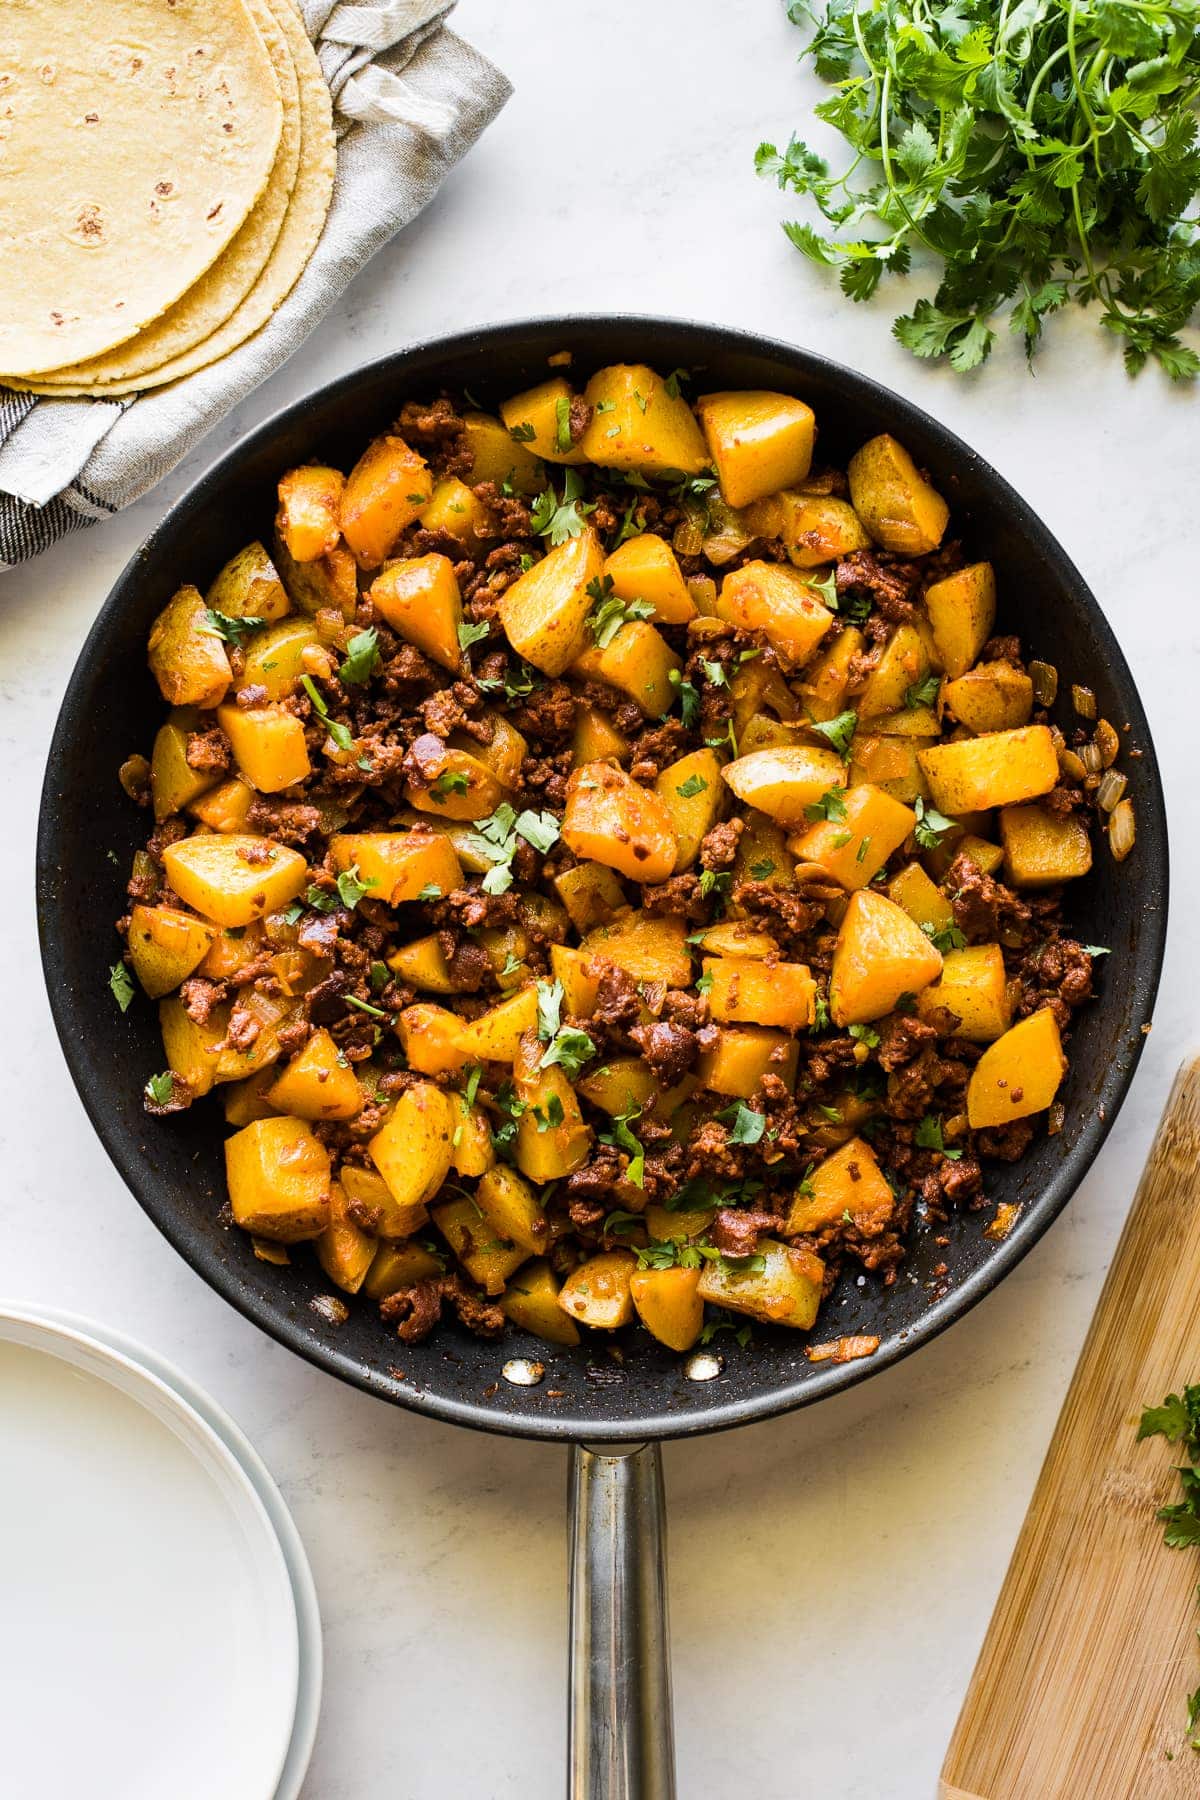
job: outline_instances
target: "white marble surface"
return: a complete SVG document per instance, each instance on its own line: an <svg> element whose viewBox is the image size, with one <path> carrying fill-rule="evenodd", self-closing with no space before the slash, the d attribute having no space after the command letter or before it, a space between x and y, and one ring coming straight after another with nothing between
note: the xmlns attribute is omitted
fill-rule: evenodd
<svg viewBox="0 0 1200 1800"><path fill-rule="evenodd" d="M13 1086L0 1118L0 1292L93 1313L154 1344L210 1388L254 1439L288 1495L311 1553L326 1622L328 1674L323 1722L306 1794L313 1800L555 1800L563 1789L564 1462L555 1449L471 1436L399 1413L334 1383L276 1347L211 1294L147 1223L94 1141L53 1040L36 954L32 858L39 783L56 709L90 619L116 574L171 500L240 433L310 387L413 338L531 311L655 310L734 323L819 348L888 382L957 428L1036 504L1101 596L1141 685L1165 766L1174 819L1175 920L1156 1023L1129 1100L1101 1158L1065 1215L1007 1283L946 1337L853 1393L789 1420L667 1450L680 1786L686 1800L753 1792L763 1800L926 1800L1172 1072L1190 1044L1199 959L1189 928L1200 858L1187 826L1198 667L1194 585L1176 546L1195 532L1195 401L1148 374L1132 386L1083 320L1064 320L1034 381L1011 351L978 382L925 369L892 343L884 308L850 309L777 231L789 204L751 173L755 142L798 126L815 91L793 62L798 38L772 0L606 0L462 0L456 25L507 69L518 89L507 110L420 222L375 262L303 351L148 499L121 518L66 541L32 568L0 576L0 672L7 834L0 878Z"/></svg>

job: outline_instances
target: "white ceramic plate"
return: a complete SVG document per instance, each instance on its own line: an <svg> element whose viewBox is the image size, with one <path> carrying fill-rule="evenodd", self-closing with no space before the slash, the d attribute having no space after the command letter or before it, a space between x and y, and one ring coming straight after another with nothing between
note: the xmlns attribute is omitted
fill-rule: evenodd
<svg viewBox="0 0 1200 1800"><path fill-rule="evenodd" d="M218 1435L170 1386L127 1356L76 1330L15 1307L0 1312L0 1691L5 1700L5 1789L42 1800L75 1800L82 1792L107 1800L210 1800L216 1794L263 1800L275 1797L294 1732L299 1662L296 1604L286 1562L266 1509L247 1474Z"/></svg>
<svg viewBox="0 0 1200 1800"><path fill-rule="evenodd" d="M303 1541L285 1501L267 1467L241 1429L216 1401L159 1352L103 1323L49 1307L41 1306L22 1309L50 1322L95 1338L147 1369L172 1388L212 1427L241 1465L261 1499L280 1543L293 1589L299 1636L299 1672L297 1702L292 1737L274 1800L299 1800L315 1741L323 1686L323 1637L317 1594Z"/></svg>

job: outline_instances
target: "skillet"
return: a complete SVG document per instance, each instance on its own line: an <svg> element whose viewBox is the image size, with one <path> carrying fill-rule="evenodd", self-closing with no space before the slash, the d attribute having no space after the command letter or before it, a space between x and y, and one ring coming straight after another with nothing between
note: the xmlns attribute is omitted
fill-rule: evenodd
<svg viewBox="0 0 1200 1800"><path fill-rule="evenodd" d="M673 1792L661 1572L662 1507L657 1441L741 1425L816 1401L891 1365L958 1319L1018 1263L1062 1209L1100 1149L1136 1068L1159 979L1166 924L1168 857L1162 787L1146 720L1131 674L1095 597L1029 505L963 442L907 401L819 355L730 330L652 317L548 318L486 327L419 345L352 372L269 419L214 465L170 511L133 557L95 621L69 684L50 750L38 828L37 903L44 971L55 1022L74 1081L102 1143L145 1211L196 1271L247 1317L317 1366L382 1398L453 1424L572 1444L574 1501L572 1793L661 1797ZM1118 866L1101 843L1091 875L1072 886L1071 917L1082 939L1109 946L1096 1000L1076 1021L1061 1133L1040 1136L1020 1164L985 1170L989 1199L1019 1205L1017 1224L999 1244L983 1238L980 1214L952 1217L939 1246L920 1231L894 1288L846 1279L824 1307L818 1336L877 1335L875 1356L851 1363L808 1363L800 1335L759 1327L748 1347L720 1338L705 1364L713 1379L690 1379L680 1358L633 1329L616 1343L560 1348L512 1332L497 1346L446 1325L425 1344L399 1346L365 1305L336 1327L311 1305L328 1287L314 1259L278 1268L255 1261L248 1237L225 1223L222 1135L211 1107L159 1122L142 1112L141 1085L163 1061L154 1008L140 999L122 1016L104 991L130 858L144 825L115 782L116 768L130 751L149 748L163 706L144 659L149 623L184 579L203 587L249 537L269 534L279 473L314 458L346 468L409 398L465 388L484 407L547 376L547 356L569 349L580 385L594 367L620 360L695 371L698 388L771 387L800 395L818 414L822 459L842 464L864 439L886 429L900 438L951 504L953 531L997 567L1001 624L1061 670L1057 723L1071 727L1070 682L1092 687L1101 714L1119 727L1139 835L1134 853ZM541 1363L545 1378L528 1386L501 1377L510 1357Z"/></svg>

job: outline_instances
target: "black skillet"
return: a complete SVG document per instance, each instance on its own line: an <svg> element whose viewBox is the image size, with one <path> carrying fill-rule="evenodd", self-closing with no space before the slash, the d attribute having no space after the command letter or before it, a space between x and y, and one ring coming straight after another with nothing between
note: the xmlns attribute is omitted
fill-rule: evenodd
<svg viewBox="0 0 1200 1800"><path fill-rule="evenodd" d="M961 1316L1014 1267L1068 1201L1109 1131L1139 1058L1159 976L1166 924L1168 858L1163 795L1147 722L1128 668L1097 601L1032 509L966 445L922 412L863 377L811 353L720 328L640 317L537 320L480 329L413 348L354 372L276 415L221 459L168 514L128 565L94 624L69 685L51 748L38 827L38 914L45 973L56 1026L75 1083L104 1146L146 1212L194 1268L249 1319L326 1371L393 1402L457 1425L613 1449L573 1457L575 1514L572 1793L660 1797L672 1792L669 1704L661 1598L661 1498L657 1441L756 1421L832 1394L896 1362ZM282 1269L255 1261L247 1236L223 1223L222 1129L211 1105L160 1123L142 1112L141 1086L162 1060L153 1006L140 999L122 1016L106 992L107 969L120 950L110 922L123 910L125 872L146 825L115 783L115 768L130 751L149 749L162 707L144 660L149 622L183 580L203 586L246 539L269 533L279 472L303 459L348 466L407 398L465 389L484 406L546 377L548 356L570 350L575 381L615 360L694 370L698 388L781 388L808 400L819 418L822 459L841 464L864 439L886 429L901 439L952 504L952 530L997 567L1002 629L1014 631L1061 671L1058 722L1070 725L1069 683L1092 687L1101 714L1119 727L1139 835L1133 856L1118 866L1101 844L1093 873L1072 890L1072 918L1082 939L1110 946L1097 1001L1082 1013L1072 1042L1063 1131L1039 1138L1023 1162L986 1171L990 1198L1022 1204L1017 1225L1000 1244L983 1238L979 1214L953 1219L937 1245L918 1231L906 1273L892 1290L847 1279L827 1304L819 1331L880 1337L874 1357L844 1365L807 1363L799 1336L760 1328L746 1349L723 1337L717 1376L700 1381L638 1328L570 1351L514 1334L497 1347L445 1326L426 1344L399 1347L366 1304L335 1328L310 1304L328 1285L308 1257ZM512 1357L536 1359L546 1370L538 1385L516 1385L500 1373Z"/></svg>

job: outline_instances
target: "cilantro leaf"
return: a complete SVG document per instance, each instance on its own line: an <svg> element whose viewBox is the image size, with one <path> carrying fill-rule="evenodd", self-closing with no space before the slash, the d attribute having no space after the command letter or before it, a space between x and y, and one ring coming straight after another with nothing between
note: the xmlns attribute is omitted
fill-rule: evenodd
<svg viewBox="0 0 1200 1800"><path fill-rule="evenodd" d="M706 779L698 774L693 774L675 789L678 797L687 798L694 797L706 791L708 787L708 783Z"/></svg>
<svg viewBox="0 0 1200 1800"><path fill-rule="evenodd" d="M484 640L489 636L490 627L487 622L471 623L464 621L460 621L456 629L457 639L460 647L465 653L476 643Z"/></svg>
<svg viewBox="0 0 1200 1800"><path fill-rule="evenodd" d="M731 1145L752 1145L761 1141L766 1125L765 1115L751 1108L742 1101L738 1101L729 1107L723 1109L714 1115L718 1121L730 1124L729 1141Z"/></svg>
<svg viewBox="0 0 1200 1800"><path fill-rule="evenodd" d="M156 1106L163 1107L169 1106L174 1096L174 1074L169 1070L152 1076L145 1085L145 1094Z"/></svg>
<svg viewBox="0 0 1200 1800"><path fill-rule="evenodd" d="M559 1029L564 992L562 983L557 980L553 982L540 981L536 984L537 1004L537 1034L544 1043L552 1040Z"/></svg>
<svg viewBox="0 0 1200 1800"><path fill-rule="evenodd" d="M931 673L920 682L909 685L904 696L904 707L909 710L931 706L936 702L942 679L935 673Z"/></svg>
<svg viewBox="0 0 1200 1800"><path fill-rule="evenodd" d="M569 467L564 470L564 484L561 501L553 488L549 487L537 497L531 510L531 515L534 531L548 538L551 546L558 546L583 533L586 515L594 511L594 504L582 501L583 481L577 470Z"/></svg>
<svg viewBox="0 0 1200 1800"><path fill-rule="evenodd" d="M671 684L679 692L681 707L681 718L685 729L691 729L699 719L700 699L698 691L691 682L683 678L678 669L671 669L669 677Z"/></svg>
<svg viewBox="0 0 1200 1800"><path fill-rule="evenodd" d="M248 615L229 615L212 608L205 608L205 624L201 629L202 634L215 636L237 647L241 646L248 635L263 629L268 623L267 618Z"/></svg>
<svg viewBox="0 0 1200 1800"><path fill-rule="evenodd" d="M126 1012L134 999L136 990L128 968L124 961L117 961L110 969L108 985L122 1013Z"/></svg>
<svg viewBox="0 0 1200 1800"><path fill-rule="evenodd" d="M617 1115L612 1119L609 1131L598 1133L599 1141L624 1150L630 1159L626 1167L624 1178L639 1187L644 1187L645 1169L645 1155L643 1146L629 1127L641 1116L641 1107Z"/></svg>
<svg viewBox="0 0 1200 1800"><path fill-rule="evenodd" d="M925 1114L917 1124L914 1134L914 1142L918 1147L932 1149L943 1153L949 1160L956 1161L962 1157L962 1150L949 1148L945 1145L941 1118L935 1115Z"/></svg>
<svg viewBox="0 0 1200 1800"><path fill-rule="evenodd" d="M301 684L336 748L344 752L354 751L355 741L352 732L343 724L331 718L326 701L310 676L304 673L301 677Z"/></svg>
<svg viewBox="0 0 1200 1800"><path fill-rule="evenodd" d="M578 1028L565 1026L558 1028L539 1062L539 1067L543 1069L555 1065L561 1066L568 1077L573 1079L596 1053L594 1041L586 1032Z"/></svg>
<svg viewBox="0 0 1200 1800"><path fill-rule="evenodd" d="M849 760L850 749L858 722L858 714L852 709L847 709L828 721L808 721L809 729L823 737L844 760Z"/></svg>
<svg viewBox="0 0 1200 1800"><path fill-rule="evenodd" d="M349 910L353 911L361 898L378 885L375 878L360 879L357 863L338 875L336 884L339 895L343 903Z"/></svg>
<svg viewBox="0 0 1200 1800"><path fill-rule="evenodd" d="M913 835L918 846L923 849L933 849L939 844L943 836L957 828L956 822L944 816L918 796L914 803L916 822Z"/></svg>
<svg viewBox="0 0 1200 1800"><path fill-rule="evenodd" d="M339 668L339 678L345 684L365 686L381 662L376 628L370 627L350 638L346 645L346 656Z"/></svg>
<svg viewBox="0 0 1200 1800"><path fill-rule="evenodd" d="M588 582L586 593L595 603L587 618L587 624L599 649L607 648L624 625L632 621L652 618L655 613L654 605L641 599L623 600L614 594L612 576L605 575Z"/></svg>
<svg viewBox="0 0 1200 1800"><path fill-rule="evenodd" d="M843 789L835 788L827 791L820 796L819 800L806 806L804 810L806 818L814 823L824 820L831 821L844 820L847 815Z"/></svg>

